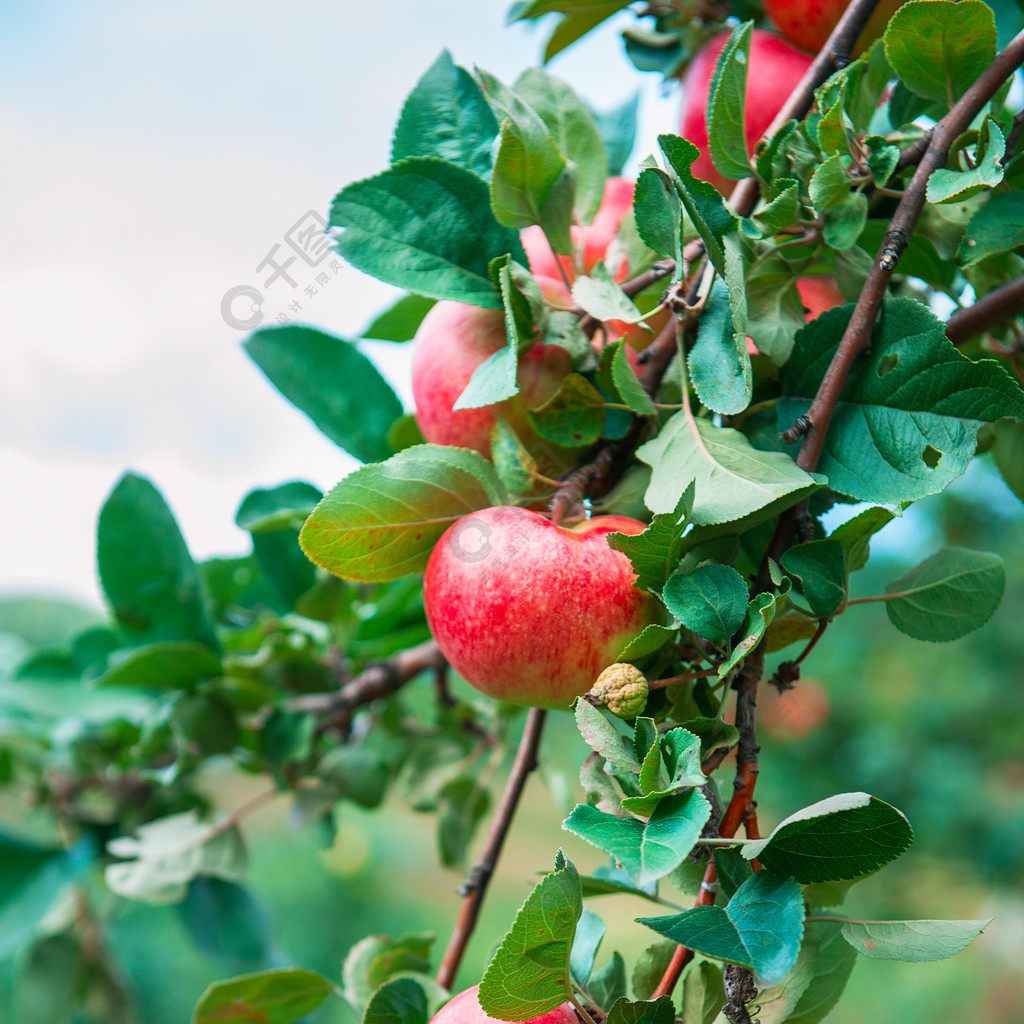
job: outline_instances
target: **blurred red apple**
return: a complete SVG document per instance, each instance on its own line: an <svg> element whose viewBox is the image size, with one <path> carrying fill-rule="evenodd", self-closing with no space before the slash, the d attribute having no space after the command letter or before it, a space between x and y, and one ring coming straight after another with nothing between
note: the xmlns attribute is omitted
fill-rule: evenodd
<svg viewBox="0 0 1024 1024"><path fill-rule="evenodd" d="M479 1004L477 985L458 994L442 1007L429 1024L503 1024L498 1019L488 1016ZM570 1004L563 1004L555 1009L532 1019L528 1024L580 1024L578 1019Z"/></svg>
<svg viewBox="0 0 1024 1024"><path fill-rule="evenodd" d="M812 62L812 55L796 48L778 34L754 28L751 39L745 114L745 136L748 152L751 153ZM694 175L715 184L723 192L734 187L717 172L708 153L707 111L710 85L717 59L730 36L730 32L724 32L710 39L692 61L683 79L683 105L679 134L701 148L701 154L692 167Z"/></svg>
<svg viewBox="0 0 1024 1024"><path fill-rule="evenodd" d="M777 27L791 42L812 51L821 50L848 5L850 0L765 0L763 8ZM904 0L881 0L858 39L853 49L855 56L883 33L891 16Z"/></svg>
<svg viewBox="0 0 1024 1024"><path fill-rule="evenodd" d="M797 278L796 286L805 310L805 318L809 321L814 319L825 311L845 303L846 299L840 291L834 277L819 275L811 275Z"/></svg>
<svg viewBox="0 0 1024 1024"><path fill-rule="evenodd" d="M637 534L646 528L642 522L623 516L594 517L562 528L535 512L508 506L491 508L463 517L440 538L429 559L424 582L424 604L431 631L454 670L473 686L498 700L546 708L567 708L575 697L587 691L605 667L615 662L622 647L646 625L659 619L653 596L633 586L635 578L627 557L608 546L605 537L610 532Z"/></svg>
<svg viewBox="0 0 1024 1024"><path fill-rule="evenodd" d="M626 178L614 177L607 179L602 203L592 223L581 228L572 227L572 239L578 248L582 238L583 252L582 273L589 273L600 259L604 258L623 218L632 208L634 183ZM571 284L577 274L569 256L558 256L558 262L541 228L537 224L524 229L520 234L533 274L550 278L560 278L559 263ZM613 277L620 280L623 269L610 267Z"/></svg>
<svg viewBox="0 0 1024 1024"><path fill-rule="evenodd" d="M759 694L757 712L760 725L767 733L782 739L799 739L813 731L826 721L830 712L830 702L827 691L821 684L811 679L802 679L793 688L781 692L770 686L764 687Z"/></svg>

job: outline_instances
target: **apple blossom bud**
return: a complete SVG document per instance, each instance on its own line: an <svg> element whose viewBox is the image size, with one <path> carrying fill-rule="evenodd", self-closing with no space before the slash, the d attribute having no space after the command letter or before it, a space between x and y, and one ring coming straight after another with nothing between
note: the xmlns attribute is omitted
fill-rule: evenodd
<svg viewBox="0 0 1024 1024"><path fill-rule="evenodd" d="M648 692L648 683L643 673L632 664L624 663L615 663L604 669L587 695L597 706L604 706L618 717L626 719L635 718L645 708Z"/></svg>

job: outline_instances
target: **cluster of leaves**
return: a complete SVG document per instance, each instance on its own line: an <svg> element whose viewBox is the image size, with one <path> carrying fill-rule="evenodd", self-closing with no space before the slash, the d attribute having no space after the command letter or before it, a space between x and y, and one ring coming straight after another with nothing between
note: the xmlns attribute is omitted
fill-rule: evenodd
<svg viewBox="0 0 1024 1024"><path fill-rule="evenodd" d="M620 653L653 680L678 680L653 691L629 738L590 704L580 703L576 721L593 752L580 775L585 798L563 825L612 857L613 866L583 878L562 854L523 907L480 986L483 1007L499 1019L528 1020L574 995L615 1021L672 1024L672 1001L651 998L677 943L697 952L681 996L687 1019L712 1020L725 1003L722 963L753 972L762 1022L818 1022L838 998L856 955L930 960L959 950L982 928L980 922L857 922L815 912L838 906L849 885L900 855L912 838L901 812L875 797L850 792L796 812L764 840L716 842L723 793L701 765L739 739L725 718L729 689L751 654L817 638L833 618L861 600L883 600L893 625L917 640L954 641L987 622L1002 597L1005 570L996 554L949 547L887 585L885 594L851 597L851 576L867 565L872 537L912 502L941 491L966 470L983 436L1008 484L1021 496L1024 389L999 361L970 357L1019 352L1019 325L1010 323L958 350L931 307L968 305L1024 271L1019 118L998 92L929 183L926 205L871 338L840 399L817 472L804 472L778 436L808 411L854 308L835 308L806 325L794 281L801 275L833 275L846 298L857 298L913 166L902 157L962 96L996 54L996 20L981 0L913 0L894 17L884 39L818 89L812 114L785 127L748 159L741 129L751 22L736 28L715 71L710 127L716 168L727 180L756 177L763 201L746 217L691 171L697 147L668 133L641 166L633 204L606 259L584 274L574 228L590 222L632 148L634 105L598 116L559 78L532 68L510 85L439 57L405 101L387 170L338 192L329 217L345 260L406 292L358 337L405 344L437 299L502 311L509 343L476 370L457 406L486 407L517 393L517 359L539 339L566 349L573 368L552 400L529 414L538 437L577 458L636 433L644 438L599 508L643 517L645 533L611 538L666 611ZM418 809L438 811L441 860L457 868L489 806L488 784L504 752L510 709L397 691L337 717L339 691L378 661L408 652L428 638L418 574L445 527L475 509L537 498L537 454L499 422L491 461L472 451L423 443L414 419L357 344L302 326L257 330L245 349L273 384L335 442L364 464L325 496L303 481L250 492L236 517L252 539L251 555L196 564L164 499L148 480L126 474L100 512L97 565L111 616L78 623L55 642L8 652L0 706L0 779L51 812L52 843L4 836L3 948L34 960L66 941L73 969L89 975L97 946L80 938L82 913L52 912L62 894L98 872L120 897L185 905L197 941L219 921L241 936L258 914L246 888L240 812L210 821L198 776L218 756L292 794L296 821L319 823L329 840L338 801L376 808L394 783ZM344 968L343 994L369 1024L424 1024L448 995L429 979L428 939L418 935L360 943ZM273 970L213 986L198 1004L195 1019L297 1019L341 989L309 971ZM620 955L594 970L604 925L583 898L614 893L680 909L658 886L695 896L709 864L721 881L716 901L643 922L665 937L633 968L631 996ZM671 72L717 24L683 4L655 4L655 36L630 38L630 54ZM636 376L622 341L593 345L618 324L640 324L669 309L679 313L679 347L660 381ZM570 265L574 309L551 309L529 271L519 231L536 226ZM516 8L519 18L561 13L549 57L628 3L532 3ZM773 562L765 554L781 514L809 502L808 535ZM131 1020L111 972L92 969L101 1019ZM839 501L866 501L870 507L828 532L820 516ZM619 286L659 264L666 277L634 296ZM772 588L752 595L748 583L766 568ZM682 254L698 241L707 258L692 265Z"/></svg>

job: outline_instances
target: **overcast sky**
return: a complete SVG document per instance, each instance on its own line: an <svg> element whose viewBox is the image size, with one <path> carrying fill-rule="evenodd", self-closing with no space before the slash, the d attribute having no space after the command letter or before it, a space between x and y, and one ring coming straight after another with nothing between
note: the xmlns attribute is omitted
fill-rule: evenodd
<svg viewBox="0 0 1024 1024"><path fill-rule="evenodd" d="M6 156L0 161L2 357L0 380L0 589L54 589L95 596L94 534L97 511L120 473L130 467L153 478L173 507L196 557L244 551L248 538L232 525L236 506L247 489L301 477L328 489L354 465L276 393L240 351L243 334L221 319L220 298L234 285L261 283L257 267L309 211L324 213L338 188L386 167L391 132L404 97L444 46L465 66L475 63L508 80L538 58L543 35L524 26L503 27L503 3L461 0L441 4L328 2L278 3L226 0L142 4L125 0L9 2L0 5L0 124ZM643 88L643 151L651 150L656 133L672 129L678 96L663 97L655 76L638 76L624 59L616 32L608 29L551 65L598 108L609 108ZM294 315L341 336L354 336L391 291L346 266ZM407 352L381 344L385 371L408 403ZM280 280L266 290L268 321L297 295ZM296 275L298 290L315 283L316 269Z"/></svg>

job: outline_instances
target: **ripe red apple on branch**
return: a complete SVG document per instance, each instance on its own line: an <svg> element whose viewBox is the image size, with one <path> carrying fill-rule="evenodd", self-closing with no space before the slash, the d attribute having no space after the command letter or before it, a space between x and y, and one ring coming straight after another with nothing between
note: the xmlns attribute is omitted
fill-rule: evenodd
<svg viewBox="0 0 1024 1024"><path fill-rule="evenodd" d="M479 1004L478 985L465 990L454 997L436 1013L429 1024L503 1024L498 1019L489 1017ZM553 1010L532 1019L526 1024L579 1024L579 1018L567 1002Z"/></svg>
<svg viewBox="0 0 1024 1024"><path fill-rule="evenodd" d="M760 29L753 29L751 37L745 109L745 136L748 153L752 153L755 146L797 85L813 61L813 55L795 47L779 35ZM699 147L701 154L691 167L695 175L714 184L723 192L734 187L716 171L708 151L708 132L707 113L710 85L718 57L731 35L727 30L712 38L697 54L687 70L683 80L683 103L679 134Z"/></svg>
<svg viewBox="0 0 1024 1024"><path fill-rule="evenodd" d="M424 601L430 630L455 671L479 690L505 702L549 708L567 708L574 698L587 691L605 667L614 662L627 642L658 617L653 596L633 586L635 578L627 557L607 545L606 535L615 531L633 535L646 529L642 522L623 516L597 517L562 527L536 513L515 507L494 507L463 517L443 534L430 556L424 582Z"/></svg>
<svg viewBox="0 0 1024 1024"><path fill-rule="evenodd" d="M792 42L809 50L816 51L822 48L851 0L765 0L763 8L777 27ZM904 0L881 0L858 39L854 49L854 55L858 54L883 33L890 18Z"/></svg>

